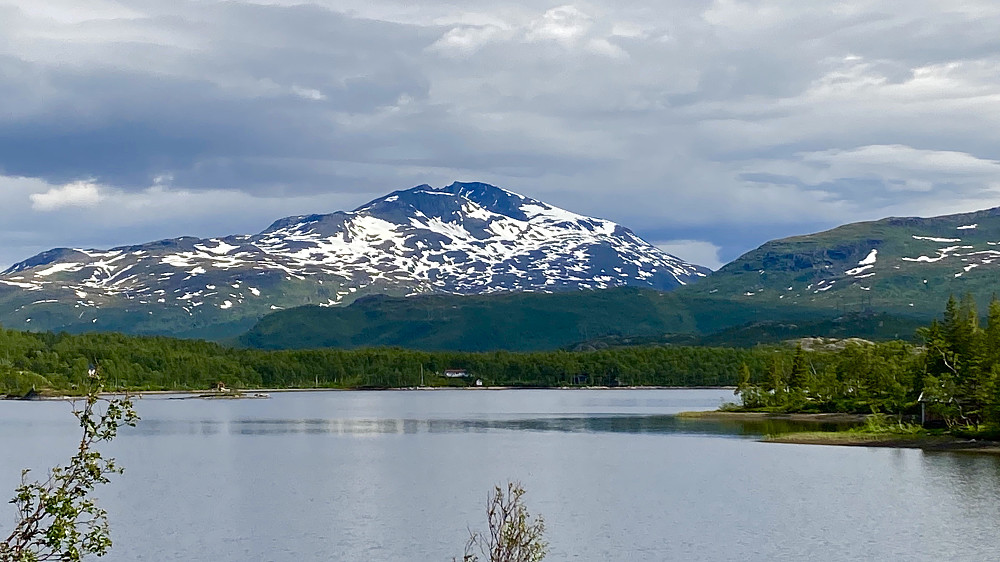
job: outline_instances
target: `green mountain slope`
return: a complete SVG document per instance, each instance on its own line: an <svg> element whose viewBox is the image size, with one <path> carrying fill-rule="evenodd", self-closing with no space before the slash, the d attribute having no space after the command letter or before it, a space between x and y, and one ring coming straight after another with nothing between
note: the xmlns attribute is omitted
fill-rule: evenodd
<svg viewBox="0 0 1000 562"><path fill-rule="evenodd" d="M393 345L423 349L485 350L498 349L523 350L649 344L751 345L793 338L818 336L881 339L912 338L915 327L937 316L948 295L971 293L984 303L1000 288L1000 208L973 213L929 218L893 218L847 225L825 232L772 241L748 253L699 282L665 294L647 290L625 289L548 294L528 293L472 297L448 296L363 299L349 307L292 309L267 316L241 339L244 345L264 348Z"/></svg>
<svg viewBox="0 0 1000 562"><path fill-rule="evenodd" d="M1000 288L1000 207L979 212L930 218L889 218L877 221L851 224L820 233L772 241L730 263L699 284L682 288L677 296L689 302L710 301L720 308L756 310L759 317L766 319L783 318L790 310L826 317L834 317L853 312L870 312L917 318L933 318L950 294L972 293L982 303Z"/></svg>
<svg viewBox="0 0 1000 562"><path fill-rule="evenodd" d="M620 288L600 291L579 291L549 294L519 293L478 296L434 295L404 298L378 296L361 299L346 307L301 307L269 314L239 340L243 345L268 349L286 348L400 346L418 349L480 351L500 349L519 351L557 349L576 342L609 335L634 336L696 331L696 323L685 307L668 293L632 288Z"/></svg>
<svg viewBox="0 0 1000 562"><path fill-rule="evenodd" d="M674 294L631 288L549 294L526 293L473 296L441 295L401 298L379 296L361 299L346 307L300 307L270 314L239 339L239 345L265 349L285 349L329 347L346 349L377 346L394 346L425 350L484 351L498 350L525 351L564 349L582 350L645 345L696 345L745 347L803 337L862 337L875 340L910 339L921 322L913 318L881 314L853 313L835 318L823 318L814 311L792 307L769 311L770 317L751 307L708 299L689 301Z"/></svg>
<svg viewBox="0 0 1000 562"><path fill-rule="evenodd" d="M754 322L727 328L708 334L685 333L654 336L606 336L578 343L568 348L573 351L582 351L637 346L754 347L760 345L771 345L789 342L803 338L819 337L840 340L851 338L862 338L875 341L902 340L910 341L916 339L916 330L927 323L923 320L886 314L863 314L852 313L836 318L793 321L772 321Z"/></svg>

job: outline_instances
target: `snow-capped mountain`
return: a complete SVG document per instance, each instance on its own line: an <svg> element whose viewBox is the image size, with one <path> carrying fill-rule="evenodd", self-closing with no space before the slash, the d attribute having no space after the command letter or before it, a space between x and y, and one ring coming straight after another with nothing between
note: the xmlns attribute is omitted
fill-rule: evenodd
<svg viewBox="0 0 1000 562"><path fill-rule="evenodd" d="M613 222L583 216L483 183L456 183L443 188L423 186L391 193L350 212L290 217L279 220L259 234L207 239L185 237L108 250L54 249L35 256L0 273L0 319L6 326L39 329L115 329L143 333L228 333L244 328L268 311L305 304L342 305L368 294L408 295L430 293L480 294L501 291L549 291L608 288L625 284L666 290L696 281L710 272L659 250Z"/></svg>

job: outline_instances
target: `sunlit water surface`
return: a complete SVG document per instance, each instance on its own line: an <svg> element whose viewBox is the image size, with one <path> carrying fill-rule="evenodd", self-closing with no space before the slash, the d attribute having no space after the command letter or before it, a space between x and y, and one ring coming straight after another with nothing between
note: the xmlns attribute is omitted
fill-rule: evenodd
<svg viewBox="0 0 1000 562"><path fill-rule="evenodd" d="M1000 560L1000 458L907 450L768 444L755 441L766 428L677 419L671 415L684 410L713 409L733 395L725 390L458 390L432 391L277 393L269 400L173 400L147 397L136 402L143 421L121 435L108 450L128 471L98 492L110 514L115 547L106 560L293 561L447 561L460 554L469 530L483 527L485 497L493 484L511 479L523 482L530 511L545 515L551 560L715 561L720 560ZM22 467L42 468L66 461L78 432L66 402L0 402L0 491L14 489ZM0 531L8 527L14 512L0 505Z"/></svg>

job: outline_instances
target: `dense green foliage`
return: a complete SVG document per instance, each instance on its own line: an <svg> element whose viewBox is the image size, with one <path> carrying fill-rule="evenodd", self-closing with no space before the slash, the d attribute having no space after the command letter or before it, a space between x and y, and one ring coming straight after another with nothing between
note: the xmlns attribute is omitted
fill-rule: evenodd
<svg viewBox="0 0 1000 562"><path fill-rule="evenodd" d="M950 427L975 427L1000 425L1000 302L995 297L989 305L986 327L982 327L974 298L969 294L960 301L949 299L943 318L918 331L924 345L918 348L902 342L874 344L852 344L818 363L799 347L789 362L777 357L764 372L755 373L749 368L742 368L738 392L746 408L774 411L878 412L898 415L917 414L922 406L931 419L939 419Z"/></svg>
<svg viewBox="0 0 1000 562"><path fill-rule="evenodd" d="M764 344L777 344L795 339L821 336L825 338L862 338L875 341L911 340L916 338L917 329L924 326L926 322L907 317L878 314L849 313L834 319L817 319L798 321L756 321L704 335L692 334L667 334L652 336L606 336L575 344L569 348L577 351L639 345L678 345L720 347L752 347Z"/></svg>
<svg viewBox="0 0 1000 562"><path fill-rule="evenodd" d="M816 356L797 348L790 361L777 356L763 371L742 368L738 391L746 408L779 411L849 412L866 413L879 412L908 413L915 407L920 390L923 356L912 345L901 342L878 343L851 343L838 352Z"/></svg>
<svg viewBox="0 0 1000 562"><path fill-rule="evenodd" d="M924 320L881 314L845 314L834 318L792 308L780 313L765 313L748 306L736 306L641 289L621 288L598 291L578 291L549 294L533 293L511 293L483 296L433 295L402 298L368 297L345 307L301 307L268 315L239 340L245 346L266 349L294 349L328 347L347 348L391 346L428 350L490 351L494 350L531 351L564 348L584 350L631 345L657 344L748 347L800 337L819 336L876 339L909 339Z"/></svg>
<svg viewBox="0 0 1000 562"><path fill-rule="evenodd" d="M23 394L33 387L66 390L82 387L88 364L99 364L110 386L138 389L206 389L221 381L235 388L328 387L332 388L409 387L420 385L422 374L426 385L467 384L469 380L481 379L487 385L560 386L587 385L733 385L742 363L762 373L775 356L790 362L792 351L786 348L737 349L690 347L633 347L583 352L558 351L523 353L505 352L427 352L389 348L270 351L230 348L209 342L111 334L34 334L0 329L0 393ZM466 369L469 379L455 380L436 375L448 369Z"/></svg>
<svg viewBox="0 0 1000 562"><path fill-rule="evenodd" d="M740 348L662 345L611 347L578 351L490 352L423 351L392 348L276 350L239 349L208 342L111 334L41 334L0 330L0 393L22 395L33 388L72 391L82 387L88 364L99 364L111 386L133 389L208 389L219 381L236 388L381 388L427 386L465 386L478 379L487 385L532 386L695 386L736 385L746 408L773 411L849 412L915 415L923 408L952 427L1000 423L1000 301L992 301L984 328L971 295L961 301L949 300L943 320L918 331L922 346L899 341L850 343L836 351L812 351L784 346ZM457 380L440 375L447 369L465 369L469 377Z"/></svg>
<svg viewBox="0 0 1000 562"><path fill-rule="evenodd" d="M926 374L923 384L924 400L934 403L937 411L950 423L964 425L978 425L985 422L992 424L1000 423L1000 300L993 299L988 307L987 326L982 328L973 297L968 295L959 302L952 298L948 301L943 320L921 331L926 343Z"/></svg>
<svg viewBox="0 0 1000 562"><path fill-rule="evenodd" d="M695 323L682 305L667 293L631 288L619 288L605 291L580 291L551 293L508 293L482 296L432 295L402 298L378 296L361 299L346 307L301 307L268 315L239 340L243 345L267 349L282 349L327 347L352 348L378 346L399 346L413 349L479 351L505 350L526 351L554 349L592 338L610 335L629 336L695 331Z"/></svg>

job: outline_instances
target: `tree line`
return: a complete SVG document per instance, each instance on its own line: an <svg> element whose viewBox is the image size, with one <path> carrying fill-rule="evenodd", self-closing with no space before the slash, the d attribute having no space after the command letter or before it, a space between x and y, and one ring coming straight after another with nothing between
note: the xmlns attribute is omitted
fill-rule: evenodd
<svg viewBox="0 0 1000 562"><path fill-rule="evenodd" d="M762 373L746 365L741 366L737 391L745 409L782 412L834 412L881 413L902 416L915 416L922 411L925 416L951 427L975 427L1000 424L1000 300L994 297L989 305L984 326L972 294L958 300L952 297L947 302L942 318L918 330L918 346L896 341L874 344L853 343L819 361L798 347L790 358L776 356Z"/></svg>
<svg viewBox="0 0 1000 562"><path fill-rule="evenodd" d="M431 352L392 348L351 350L325 349L270 351L229 347L206 341L100 333L75 334L34 333L0 329L0 394L20 395L33 388L72 392L85 386L89 367L99 365L109 387L136 390L206 390L221 381L231 388L389 388L425 386L466 385L478 379L485 385L552 387L571 386L735 386L745 409L786 412L844 412L916 415L923 408L949 425L1000 424L1000 301L992 299L983 323L972 295L948 301L942 318L918 330L918 345L904 342L851 343L836 351L814 351L786 346L735 348L660 345L585 351L513 352ZM449 379L441 374L450 369L466 370L469 378Z"/></svg>
<svg viewBox="0 0 1000 562"><path fill-rule="evenodd" d="M18 394L34 388L69 392L84 387L89 367L99 365L109 387L136 390L182 390L207 389L222 381L230 388L383 388L469 384L479 378L485 385L530 386L735 386L741 364L762 372L776 355L789 360L793 351L783 347L746 349L667 346L620 348L592 351L509 352L429 352L392 348L376 348L356 350L323 349L275 351L233 348L205 341L131 336L113 333L66 334L20 332L0 329L0 394ZM449 370L466 370L468 379L449 379L440 375Z"/></svg>

